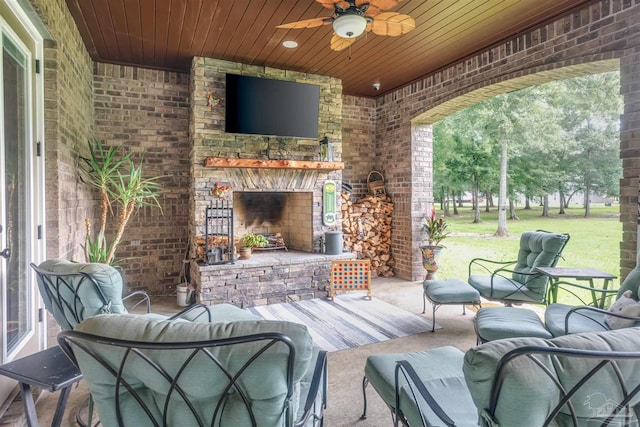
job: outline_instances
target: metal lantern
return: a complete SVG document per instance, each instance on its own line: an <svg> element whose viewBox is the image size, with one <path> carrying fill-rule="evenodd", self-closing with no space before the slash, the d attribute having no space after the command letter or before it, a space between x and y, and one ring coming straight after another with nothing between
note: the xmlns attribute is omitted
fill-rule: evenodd
<svg viewBox="0 0 640 427"><path fill-rule="evenodd" d="M330 142L326 136L320 141L320 160L326 162L332 162L334 158L334 150L333 143Z"/></svg>

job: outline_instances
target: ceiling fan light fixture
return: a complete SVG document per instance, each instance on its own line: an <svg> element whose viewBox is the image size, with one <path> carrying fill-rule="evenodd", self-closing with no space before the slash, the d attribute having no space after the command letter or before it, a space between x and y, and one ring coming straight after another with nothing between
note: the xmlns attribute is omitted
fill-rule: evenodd
<svg viewBox="0 0 640 427"><path fill-rule="evenodd" d="M335 33L342 38L354 38L360 36L365 31L367 23L366 18L357 14L351 13L349 14L344 14L337 17L333 22L333 28Z"/></svg>

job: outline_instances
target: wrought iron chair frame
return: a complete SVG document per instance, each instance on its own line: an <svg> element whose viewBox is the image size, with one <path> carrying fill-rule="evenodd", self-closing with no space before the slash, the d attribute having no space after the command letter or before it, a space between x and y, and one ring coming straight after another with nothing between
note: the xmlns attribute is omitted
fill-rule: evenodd
<svg viewBox="0 0 640 427"><path fill-rule="evenodd" d="M545 375L553 381L562 397L550 412L542 427L551 425L563 407L567 407L574 427L579 427L579 422L571 399L588 380L604 369L610 366L618 381L623 399L615 405L614 409L602 423L602 427L609 426L614 421L620 421L616 416L624 410L625 426L629 426L630 414L635 414L631 401L640 393L640 383L631 388L623 376L619 365L622 360L640 360L640 352L610 352L565 348L530 346L524 346L510 351L501 358L497 366L492 386L489 407L483 410L483 415L493 421L500 397L502 386L507 375L506 367L510 362L519 357L527 357L539 368L541 375ZM397 427L399 422L403 425L408 425L400 407L400 396L399 377L403 375L414 401L423 400L443 422L446 426L455 426L454 422L437 403L436 399L427 389L409 362L402 360L397 362L395 371L396 397L396 406L394 410L394 426ZM601 361L585 374L579 381L575 381L575 387L567 389L558 381L553 372L535 356L600 359ZM423 427L427 422L422 418Z"/></svg>
<svg viewBox="0 0 640 427"><path fill-rule="evenodd" d="M163 419L161 424L151 416L151 412L139 394L123 377L126 373L126 366L128 358L136 356L148 363L149 368L157 372L166 379L168 392L166 401L161 405L166 409L172 396L183 400L200 427L206 425L196 411L193 403L189 400L179 384L179 377L196 355L203 352L215 368L221 370L229 380L224 389L228 392L232 390L240 396L252 421L252 426L256 426L259 415L253 412L246 392L239 382L244 372L267 350L278 343L286 345L288 349L287 372L287 400L293 395L293 370L296 354L294 345L290 338L280 333L266 333L229 338L202 341L165 343L133 341L114 339L66 329L58 335L58 342L63 350L78 367L76 352L80 350L90 356L112 375L116 383L115 395L116 415L119 425L124 426L120 404L121 388L126 389L134 398L149 418L150 425L159 426L167 426L167 413L163 411ZM320 351L314 369L311 385L305 402L303 415L287 427L302 427L312 416L314 425L323 425L323 414L326 407L327 375L327 351ZM228 371L209 349L213 348L260 341L265 343L236 373ZM173 377L144 353L148 351L168 351L171 350L194 350ZM107 345L126 349L118 366L112 366L97 352L91 348L91 344ZM213 410L212 425L214 425L223 408L224 398L212 405ZM316 402L316 396L322 386L323 398L319 408ZM287 420L292 420L295 414L288 414Z"/></svg>

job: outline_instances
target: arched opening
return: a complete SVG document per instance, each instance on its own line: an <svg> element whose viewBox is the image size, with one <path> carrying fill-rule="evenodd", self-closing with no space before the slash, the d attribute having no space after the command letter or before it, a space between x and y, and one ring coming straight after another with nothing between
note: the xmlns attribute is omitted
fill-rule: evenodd
<svg viewBox="0 0 640 427"><path fill-rule="evenodd" d="M515 77L504 76L503 80L474 89L467 92L463 89L437 105L416 115L411 121L411 144L415 147L421 147L418 151L429 158L422 160L420 171L422 178L422 188L417 187L413 189L412 200L412 243L413 249L412 280L420 280L423 272L418 247L423 237L422 226L425 212L429 212L433 206L433 171L432 167L433 139L432 125L442 119L455 112L498 95L556 80L560 80L592 74L597 74L619 70L620 62L617 58L599 61L582 63L558 68L554 68L542 71L530 70L530 75L520 70ZM416 171L419 167L413 166Z"/></svg>

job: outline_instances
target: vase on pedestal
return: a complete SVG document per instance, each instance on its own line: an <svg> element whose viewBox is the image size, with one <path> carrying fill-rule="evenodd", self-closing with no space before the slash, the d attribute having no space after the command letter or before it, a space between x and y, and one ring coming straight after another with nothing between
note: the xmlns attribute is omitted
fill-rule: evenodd
<svg viewBox="0 0 640 427"><path fill-rule="evenodd" d="M442 251L443 247L439 246L421 246L420 248L422 253L423 265L427 273L424 280L433 280L437 279L436 274L439 267L438 263L441 251Z"/></svg>

